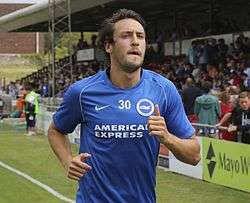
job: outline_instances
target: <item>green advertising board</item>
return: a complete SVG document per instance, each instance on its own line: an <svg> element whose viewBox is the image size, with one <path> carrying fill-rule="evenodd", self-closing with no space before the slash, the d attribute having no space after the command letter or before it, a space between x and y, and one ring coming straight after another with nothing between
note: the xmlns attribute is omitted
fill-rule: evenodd
<svg viewBox="0 0 250 203"><path fill-rule="evenodd" d="M232 142L204 137L202 140L203 150L202 149L203 167L203 179L210 182L250 192L250 145Z"/></svg>

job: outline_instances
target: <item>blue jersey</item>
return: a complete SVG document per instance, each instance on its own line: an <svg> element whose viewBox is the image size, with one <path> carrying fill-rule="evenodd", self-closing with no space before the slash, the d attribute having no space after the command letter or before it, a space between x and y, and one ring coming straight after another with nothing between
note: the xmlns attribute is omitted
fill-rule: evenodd
<svg viewBox="0 0 250 203"><path fill-rule="evenodd" d="M158 104L160 109L161 115L165 118L168 130L175 135L183 139L191 137L194 133L194 130L187 118L185 114L181 99L174 85L167 79L153 72L146 70L142 70L141 78L138 84L132 88L122 89L112 85L106 71L100 72L93 76L77 82L70 87L65 94L64 99L60 107L53 117L54 122L57 129L64 134L72 132L78 124L81 124L80 153L86 152L93 155L86 161L93 169L83 176L79 182L79 188L77 193L76 202L83 203L154 203L156 200L155 192L156 178L156 168L159 149L159 142L156 137L148 134L147 127L147 121L149 116L153 114L154 110L154 104Z"/></svg>

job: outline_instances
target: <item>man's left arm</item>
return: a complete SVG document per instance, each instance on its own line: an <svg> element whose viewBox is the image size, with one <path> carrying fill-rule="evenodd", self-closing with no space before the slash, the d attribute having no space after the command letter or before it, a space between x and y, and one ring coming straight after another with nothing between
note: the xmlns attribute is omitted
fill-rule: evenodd
<svg viewBox="0 0 250 203"><path fill-rule="evenodd" d="M200 146L197 139L195 135L191 136L190 138L184 139L179 138L168 131L165 120L160 114L159 108L157 104L155 107L154 116L150 116L148 120L148 130L150 135L153 135L157 137L161 143L165 145L175 156L178 159L183 162L194 165L197 165L200 160Z"/></svg>

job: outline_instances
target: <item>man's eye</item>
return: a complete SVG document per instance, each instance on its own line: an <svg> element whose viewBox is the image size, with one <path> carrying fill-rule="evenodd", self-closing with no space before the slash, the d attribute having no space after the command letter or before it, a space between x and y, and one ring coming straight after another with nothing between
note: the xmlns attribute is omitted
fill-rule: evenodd
<svg viewBox="0 0 250 203"><path fill-rule="evenodd" d="M128 38L130 36L128 34L124 34L123 36L122 34L122 38Z"/></svg>
<svg viewBox="0 0 250 203"><path fill-rule="evenodd" d="M144 35L137 35L138 38L143 39L144 37Z"/></svg>

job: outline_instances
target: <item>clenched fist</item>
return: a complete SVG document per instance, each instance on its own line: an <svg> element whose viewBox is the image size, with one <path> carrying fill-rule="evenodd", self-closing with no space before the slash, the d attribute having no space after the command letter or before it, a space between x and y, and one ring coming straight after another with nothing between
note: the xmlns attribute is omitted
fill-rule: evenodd
<svg viewBox="0 0 250 203"><path fill-rule="evenodd" d="M91 155L87 153L82 153L72 158L67 168L67 175L70 179L77 180L79 181L81 177L89 171L91 170L91 166L87 165L89 164L84 163Z"/></svg>

